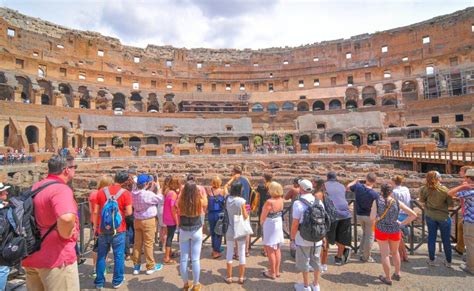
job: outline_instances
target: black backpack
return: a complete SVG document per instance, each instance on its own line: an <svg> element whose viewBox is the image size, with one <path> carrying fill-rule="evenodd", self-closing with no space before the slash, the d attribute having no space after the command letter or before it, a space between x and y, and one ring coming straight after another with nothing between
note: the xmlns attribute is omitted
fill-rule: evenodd
<svg viewBox="0 0 474 291"><path fill-rule="evenodd" d="M324 195L323 203L324 205L324 209L328 215L329 219L331 224L337 221L338 217L337 210L332 200L328 195L326 192Z"/></svg>
<svg viewBox="0 0 474 291"><path fill-rule="evenodd" d="M228 228L229 222L229 216L226 208L227 198L226 198L224 203L222 205L221 202L217 201L222 207L223 208L223 212L219 214L219 217L214 228L214 232L218 235L223 236L226 234Z"/></svg>
<svg viewBox="0 0 474 291"><path fill-rule="evenodd" d="M0 209L0 265L9 266L14 266L19 264L22 259L39 250L42 242L51 231L57 226L55 222L42 237L36 223L34 215L34 208L33 199L35 195L47 187L53 184L59 184L59 182L48 182L33 191L29 189L23 192L18 196L11 198L8 205L4 208Z"/></svg>
<svg viewBox="0 0 474 291"><path fill-rule="evenodd" d="M326 235L329 230L330 226L330 219L328 215L323 206L320 205L320 200L316 198L312 204L302 197L298 199L308 207L303 214L303 219L299 226L300 235L304 240L312 242L317 242L322 240Z"/></svg>

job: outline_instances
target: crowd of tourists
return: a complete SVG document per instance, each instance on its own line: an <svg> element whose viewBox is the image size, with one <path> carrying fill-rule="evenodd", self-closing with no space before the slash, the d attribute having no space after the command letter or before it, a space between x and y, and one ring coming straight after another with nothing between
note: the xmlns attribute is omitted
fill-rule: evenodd
<svg viewBox="0 0 474 291"><path fill-rule="evenodd" d="M162 184L152 175L130 171L118 171L113 177L105 175L99 178L97 189L88 195L92 214L90 222L95 235L93 251L94 271L91 276L97 289L103 289L106 283L106 266L113 265L112 286L117 289L124 283L125 261L129 259L133 262L133 275L143 273L150 275L172 265L178 265L183 290L201 290L201 255L205 220L208 220L212 248L209 256L218 261L224 256L226 271L223 281L229 284L246 282L246 259L249 255L250 237L253 233L250 221L250 213L258 213L263 235L263 255L268 258L268 267L260 275L269 280L275 280L281 276L282 247L285 243L283 228L284 200L291 200L290 223L290 249L294 254L296 270L302 274L302 282L294 284L295 290L320 290L320 274L328 271L328 252L330 245L336 245L337 249L333 264L338 266L348 263L351 252L351 219L353 215L345 194L349 190L355 194L354 210L363 231L358 254L361 262L373 263L372 246L375 239L378 243L383 274L378 277L381 282L390 286L403 278L400 269L401 262L409 260L403 239L407 234L407 227L418 215L410 208L412 198L409 189L403 185L403 176L393 176L391 182L379 182L375 173L369 173L362 179L357 179L345 185L338 181L336 172L329 172L324 180L318 177L307 179L296 177L286 193L270 173L264 174L261 184L254 188L239 166L234 166L230 180L224 184L219 176L214 177L209 186L200 184L193 175L189 175L182 181L180 177L173 175L165 177ZM48 161L48 177L33 185L34 218L39 229L41 248L22 257L21 265L26 269L26 285L28 290L79 290L78 259L77 243L79 230L78 209L72 190L68 185L74 177L77 166L73 157L56 155ZM443 186L440 174L434 171L427 173L425 182L419 193L419 201L425 205L428 230L428 266L433 267L440 265L435 255L435 246L438 229L441 233L445 257L442 263L448 268L452 267L452 249L450 241L451 224L448 211L456 198L461 201L464 222L458 226L462 234L454 250L458 253L466 252L466 264L461 265L461 270L474 275L474 168L463 167L460 173L464 180L462 184L452 189ZM19 201L8 198L8 186L0 183L0 213ZM4 288L10 266L1 266L0 271L0 290ZM165 253L162 262L157 262L154 254L156 246ZM233 275L234 260L238 262L237 276ZM225 251L222 246L223 238L227 241ZM0 232L4 230L0 214ZM2 242L2 256L7 248ZM7 259L0 256L0 264ZM395 267L392 273L390 259ZM192 271L192 278L188 272L189 267Z"/></svg>

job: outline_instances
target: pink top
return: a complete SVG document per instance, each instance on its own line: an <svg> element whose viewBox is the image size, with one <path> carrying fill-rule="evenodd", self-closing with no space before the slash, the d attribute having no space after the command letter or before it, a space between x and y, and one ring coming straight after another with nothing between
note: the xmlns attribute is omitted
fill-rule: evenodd
<svg viewBox="0 0 474 291"><path fill-rule="evenodd" d="M33 190L50 181L57 181L61 183L49 186L37 194L33 201L35 218L42 237L46 233L49 228L54 224L61 215L72 213L76 215L75 231L70 239L65 239L59 236L57 229L53 230L45 239L42 244L40 250L25 258L22 262L23 267L50 269L71 265L77 261L75 248L79 229L78 217L77 219L78 208L71 188L64 183L57 175L48 175L48 177L37 183L32 188Z"/></svg>
<svg viewBox="0 0 474 291"><path fill-rule="evenodd" d="M163 223L168 226L173 226L177 225L173 218L172 212L172 208L177 206L176 205L177 201L176 199L172 199L172 194L176 194L176 192L171 190L166 195L163 210Z"/></svg>

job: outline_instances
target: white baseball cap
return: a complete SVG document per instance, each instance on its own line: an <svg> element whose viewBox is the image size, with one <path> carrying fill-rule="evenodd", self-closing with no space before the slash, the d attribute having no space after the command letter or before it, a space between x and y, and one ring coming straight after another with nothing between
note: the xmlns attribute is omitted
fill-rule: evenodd
<svg viewBox="0 0 474 291"><path fill-rule="evenodd" d="M3 191L4 191L10 188L11 186L4 185L4 184L0 182L0 192Z"/></svg>
<svg viewBox="0 0 474 291"><path fill-rule="evenodd" d="M303 190L307 192L311 192L313 190L313 186L311 182L308 180L306 179L302 179L298 181L298 183L302 190Z"/></svg>

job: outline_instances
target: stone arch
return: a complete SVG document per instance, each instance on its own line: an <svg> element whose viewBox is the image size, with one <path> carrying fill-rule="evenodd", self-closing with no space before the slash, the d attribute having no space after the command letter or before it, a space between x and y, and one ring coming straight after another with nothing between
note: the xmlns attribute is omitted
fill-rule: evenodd
<svg viewBox="0 0 474 291"><path fill-rule="evenodd" d="M357 102L354 100L348 100L346 103L346 109L356 109L357 107Z"/></svg>
<svg viewBox="0 0 474 291"><path fill-rule="evenodd" d="M402 91L402 97L406 100L417 100L418 98L418 87L416 81L410 80L406 81L405 80L402 84L401 93Z"/></svg>
<svg viewBox="0 0 474 291"><path fill-rule="evenodd" d="M309 145L311 142L311 137L308 135L301 135L299 138L299 143L301 147L302 150L308 150L309 146Z"/></svg>
<svg viewBox="0 0 474 291"><path fill-rule="evenodd" d="M13 88L6 84L0 84L0 100L10 101L14 100L14 92Z"/></svg>
<svg viewBox="0 0 474 291"><path fill-rule="evenodd" d="M159 144L159 140L158 137L154 136L150 136L146 138L146 144Z"/></svg>
<svg viewBox="0 0 474 291"><path fill-rule="evenodd" d="M79 86L78 88L78 92L80 96L79 104L80 108L84 108L89 109L90 107L90 98L89 91L87 87L88 86ZM102 100L97 100L96 106L101 109L106 109L107 107L108 101L105 96L105 91L101 90L98 94L100 94ZM106 104L101 104L104 103Z"/></svg>
<svg viewBox="0 0 474 291"><path fill-rule="evenodd" d="M149 105L147 109L147 112L155 113L159 112L159 108L158 105Z"/></svg>
<svg viewBox="0 0 474 291"><path fill-rule="evenodd" d="M44 105L52 105L52 97L51 99L52 93L52 86L50 82L45 80L37 80L38 84L44 91L44 92L41 96L41 104Z"/></svg>
<svg viewBox="0 0 474 291"><path fill-rule="evenodd" d="M302 112L309 111L309 107L308 103L303 101L304 102L299 102L297 106L297 111Z"/></svg>
<svg viewBox="0 0 474 291"><path fill-rule="evenodd" d="M382 106L387 106L396 105L397 103L397 102L396 98L395 98L389 97L391 98L384 98L382 101Z"/></svg>
<svg viewBox="0 0 474 291"><path fill-rule="evenodd" d="M163 105L163 112L166 113L173 113L177 112L177 108L176 104L172 101L165 101Z"/></svg>
<svg viewBox="0 0 474 291"><path fill-rule="evenodd" d="M0 84L7 84L8 81L6 76L4 72L0 72Z"/></svg>
<svg viewBox="0 0 474 291"><path fill-rule="evenodd" d="M393 83L385 83L384 85L383 83L383 88L384 94L395 93L396 89L396 85Z"/></svg>
<svg viewBox="0 0 474 291"><path fill-rule="evenodd" d="M376 141L380 140L380 135L377 133L372 132L374 133L369 133L367 137L367 144L370 145L371 145Z"/></svg>
<svg viewBox="0 0 474 291"><path fill-rule="evenodd" d="M315 111L324 111L325 109L325 103L323 101L317 100L319 101L315 101L312 106L314 112Z"/></svg>
<svg viewBox="0 0 474 291"><path fill-rule="evenodd" d="M267 110L267 111L271 113L272 114L274 114L279 111L279 108L277 104L275 103L270 103L269 105L268 103Z"/></svg>
<svg viewBox="0 0 474 291"><path fill-rule="evenodd" d="M25 128L25 134L27 138L28 144L38 143L39 141L39 130L36 126L32 125L29 126Z"/></svg>
<svg viewBox="0 0 474 291"><path fill-rule="evenodd" d="M293 136L292 134L286 134L284 138L284 142L285 146L292 146L294 145L294 141Z"/></svg>
<svg viewBox="0 0 474 291"><path fill-rule="evenodd" d="M469 130L465 128L457 128L454 133L454 137L457 138L469 138L471 136Z"/></svg>
<svg viewBox="0 0 474 291"><path fill-rule="evenodd" d="M8 124L4 127L3 134L4 138L3 143L5 146L8 144L9 132L9 124Z"/></svg>
<svg viewBox="0 0 474 291"><path fill-rule="evenodd" d="M283 111L292 111L294 110L294 106L295 106L293 102L292 102L287 101L283 103L282 108Z"/></svg>
<svg viewBox="0 0 474 291"><path fill-rule="evenodd" d="M335 110L340 109L342 108L342 104L341 104L340 100L336 99L334 99L329 102L329 110Z"/></svg>
<svg viewBox="0 0 474 291"><path fill-rule="evenodd" d="M143 99L141 95L139 94L141 93L136 92L132 92L132 93L130 97L130 101L141 102L142 102L142 98Z"/></svg>
<svg viewBox="0 0 474 291"><path fill-rule="evenodd" d="M245 136L243 136L238 139L238 143L243 145L244 150L248 149L249 147L249 137Z"/></svg>
<svg viewBox="0 0 474 291"><path fill-rule="evenodd" d="M32 103L31 96L32 96L31 91L32 93L32 85L31 81L28 77L24 76L16 76L16 81L17 79L18 86L21 86L21 97L23 102L26 103Z"/></svg>
<svg viewBox="0 0 474 291"><path fill-rule="evenodd" d="M336 133L338 134L334 134L331 138L331 141L335 142L337 144L343 144L344 142L344 136L342 134Z"/></svg>
<svg viewBox="0 0 474 291"><path fill-rule="evenodd" d="M220 148L220 144L221 142L219 138L217 137L211 137L209 140L209 142L213 144L214 148Z"/></svg>
<svg viewBox="0 0 474 291"><path fill-rule="evenodd" d="M375 106L376 104L376 103L375 99L371 98L366 98L365 100L364 98L363 105L364 106Z"/></svg>
<svg viewBox="0 0 474 291"><path fill-rule="evenodd" d="M148 96L148 101L147 112L151 112L155 113L159 112L159 108L160 108L158 100L157 95L156 93L150 93Z"/></svg>
<svg viewBox="0 0 474 291"><path fill-rule="evenodd" d="M407 137L409 139L416 139L421 138L421 130L417 129L413 129L408 132Z"/></svg>
<svg viewBox="0 0 474 291"><path fill-rule="evenodd" d="M345 96L346 100L357 100L359 96L359 91L355 88L351 87L346 89Z"/></svg>
<svg viewBox="0 0 474 291"><path fill-rule="evenodd" d="M260 135L255 135L253 139L254 146L259 146L263 145L263 137Z"/></svg>
<svg viewBox="0 0 474 291"><path fill-rule="evenodd" d="M74 107L74 101L73 97L72 92L73 91L71 85L67 83L60 83L58 86L58 90L64 95L63 102L64 106L70 107Z"/></svg>
<svg viewBox="0 0 474 291"><path fill-rule="evenodd" d="M141 144L141 139L138 137L134 136L129 138L129 144L128 142L129 146L132 146L138 148L136 149L140 148Z"/></svg>
<svg viewBox="0 0 474 291"><path fill-rule="evenodd" d="M362 93L362 98L363 100L368 99L370 98L375 100L377 95L376 89L372 86L367 86L363 88Z"/></svg>
<svg viewBox="0 0 474 291"><path fill-rule="evenodd" d="M264 108L262 104L260 103L256 103L252 105L252 112L263 112L264 110Z"/></svg>
<svg viewBox="0 0 474 291"><path fill-rule="evenodd" d="M112 108L114 110L125 110L126 106L126 98L124 94L120 93L115 93L114 95L113 93Z"/></svg>
<svg viewBox="0 0 474 291"><path fill-rule="evenodd" d="M435 129L431 132L430 137L436 140L438 146L440 147L444 147L446 144L446 133L443 131L439 129Z"/></svg>
<svg viewBox="0 0 474 291"><path fill-rule="evenodd" d="M349 134L347 138L352 144L353 145L357 147L360 147L362 143L360 135L356 133L351 133L353 134Z"/></svg>
<svg viewBox="0 0 474 291"><path fill-rule="evenodd" d="M270 137L270 141L272 145L280 145L280 139L278 135L276 134L272 134Z"/></svg>

